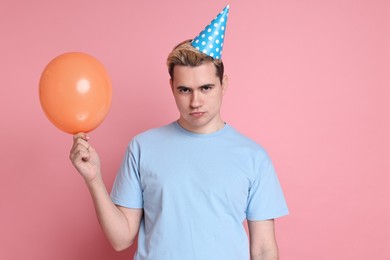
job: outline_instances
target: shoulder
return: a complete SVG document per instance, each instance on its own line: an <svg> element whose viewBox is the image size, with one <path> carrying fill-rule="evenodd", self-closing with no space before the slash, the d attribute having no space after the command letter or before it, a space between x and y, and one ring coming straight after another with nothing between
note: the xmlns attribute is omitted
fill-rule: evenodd
<svg viewBox="0 0 390 260"><path fill-rule="evenodd" d="M232 153L239 158L241 158L251 164L255 169L259 169L263 167L269 167L272 163L272 159L267 151L262 145L246 135L240 132L234 128L230 126L229 135L228 135L231 140L232 146L230 146Z"/></svg>
<svg viewBox="0 0 390 260"><path fill-rule="evenodd" d="M256 153L258 153L266 155L267 152L261 144L251 138L239 131L235 128L229 125L228 126L229 137L237 146L244 147L250 151Z"/></svg>

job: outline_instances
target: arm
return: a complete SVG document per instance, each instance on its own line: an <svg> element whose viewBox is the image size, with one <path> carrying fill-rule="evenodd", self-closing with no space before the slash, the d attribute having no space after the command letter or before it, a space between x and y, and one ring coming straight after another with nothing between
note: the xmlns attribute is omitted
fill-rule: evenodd
<svg viewBox="0 0 390 260"><path fill-rule="evenodd" d="M251 260L278 260L278 250L275 236L274 227L274 221L272 218L271 220L255 221L248 221L248 225L250 241L250 250Z"/></svg>
<svg viewBox="0 0 390 260"><path fill-rule="evenodd" d="M88 142L88 138L85 134L81 133L74 136L74 142L70 154L70 159L77 170L84 179L92 198L96 213L100 224L106 236L115 250L119 251L131 246L138 232L143 212L143 209L132 209L116 206L111 200L102 178L101 173L100 160L96 151Z"/></svg>

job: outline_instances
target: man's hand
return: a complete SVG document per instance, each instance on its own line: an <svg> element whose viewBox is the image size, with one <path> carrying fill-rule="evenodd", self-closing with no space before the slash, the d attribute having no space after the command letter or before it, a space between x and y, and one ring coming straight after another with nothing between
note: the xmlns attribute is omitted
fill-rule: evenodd
<svg viewBox="0 0 390 260"><path fill-rule="evenodd" d="M72 163L77 170L87 183L88 183L96 179L96 177L100 177L100 160L98 155L95 149L90 145L88 141L89 137L84 133L79 133L73 136L73 145L70 152L70 159Z"/></svg>

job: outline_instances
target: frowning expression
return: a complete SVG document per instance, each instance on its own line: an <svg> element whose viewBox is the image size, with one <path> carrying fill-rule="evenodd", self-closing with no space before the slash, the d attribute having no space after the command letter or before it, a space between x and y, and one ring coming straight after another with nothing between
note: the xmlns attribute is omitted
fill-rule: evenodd
<svg viewBox="0 0 390 260"><path fill-rule="evenodd" d="M172 90L180 115L179 124L186 129L192 132L205 134L213 132L223 127L224 123L221 118L220 111L222 100L227 88L227 76L223 76L222 83L216 74L216 69L213 63L209 62L206 62L201 65L195 67L176 65L174 68L174 79L170 80Z"/></svg>

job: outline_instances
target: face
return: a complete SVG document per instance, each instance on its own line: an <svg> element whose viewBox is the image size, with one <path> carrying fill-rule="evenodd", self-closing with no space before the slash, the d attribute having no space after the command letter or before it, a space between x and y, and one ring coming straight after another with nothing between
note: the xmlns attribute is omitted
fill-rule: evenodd
<svg viewBox="0 0 390 260"><path fill-rule="evenodd" d="M170 81L173 94L180 114L179 123L182 127L192 132L204 134L215 132L223 127L224 123L220 115L220 109L222 102L223 95L225 94L227 87L227 76L223 76L222 84L216 74L216 69L213 63L209 62L205 62L204 64L196 67L175 65L174 70L174 79Z"/></svg>

